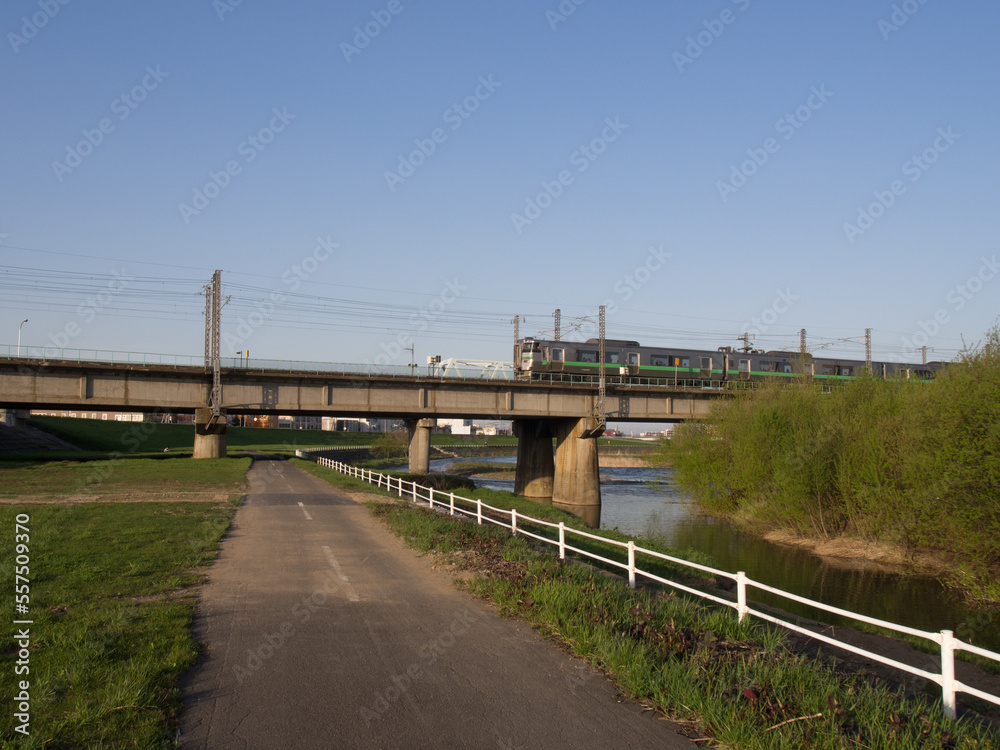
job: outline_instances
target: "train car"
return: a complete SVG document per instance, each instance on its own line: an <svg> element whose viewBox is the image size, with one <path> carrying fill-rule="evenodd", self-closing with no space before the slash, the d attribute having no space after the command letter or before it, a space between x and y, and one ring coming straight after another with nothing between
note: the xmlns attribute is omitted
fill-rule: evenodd
<svg viewBox="0 0 1000 750"><path fill-rule="evenodd" d="M605 339L605 375L617 379L659 379L710 386L714 383L793 377L804 374L831 382L854 377L867 365L864 361L815 357L794 352L756 350L744 352L725 347L710 351L681 348L645 347L632 340ZM529 337L515 344L514 365L518 377L527 379L572 380L581 375L599 375L600 340L593 338L583 342L546 340ZM904 363L872 362L872 372L879 377L907 377L930 378L942 363L915 365Z"/></svg>

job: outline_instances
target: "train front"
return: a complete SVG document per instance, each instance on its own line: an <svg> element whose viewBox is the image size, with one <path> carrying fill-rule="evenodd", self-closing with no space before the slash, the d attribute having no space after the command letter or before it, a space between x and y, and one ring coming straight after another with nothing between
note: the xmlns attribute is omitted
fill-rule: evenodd
<svg viewBox="0 0 1000 750"><path fill-rule="evenodd" d="M513 361L515 370L518 377L525 378L530 378L533 371L541 370L542 364L542 349L540 341L530 338L525 338L520 342L515 344Z"/></svg>

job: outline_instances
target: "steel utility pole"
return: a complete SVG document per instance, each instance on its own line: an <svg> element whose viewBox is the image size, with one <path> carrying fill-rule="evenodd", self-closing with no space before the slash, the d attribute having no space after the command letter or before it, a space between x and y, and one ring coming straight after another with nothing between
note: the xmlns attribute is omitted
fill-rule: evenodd
<svg viewBox="0 0 1000 750"><path fill-rule="evenodd" d="M800 353L803 355L807 354L806 333L806 329L802 328L804 329L800 329Z"/></svg>
<svg viewBox="0 0 1000 750"><path fill-rule="evenodd" d="M597 409L597 419L599 427L602 429L606 426L606 376L605 367L606 351L605 328L606 315L605 314L605 305L600 305L599 310L599 389Z"/></svg>
<svg viewBox="0 0 1000 750"><path fill-rule="evenodd" d="M212 284L211 349L211 356L213 376L212 396L211 401L213 417L218 418L221 412L221 380L220 357L220 331L222 302L221 297L221 270L216 270L213 275Z"/></svg>
<svg viewBox="0 0 1000 750"><path fill-rule="evenodd" d="M922 364L927 364L927 351L934 351L934 348L925 345L921 347L922 355Z"/></svg>
<svg viewBox="0 0 1000 750"><path fill-rule="evenodd" d="M752 348L749 342L751 335L747 332L745 332L737 339L743 342L742 353L748 353L752 351Z"/></svg>
<svg viewBox="0 0 1000 750"><path fill-rule="evenodd" d="M556 309L553 314L554 322L554 341L561 341L561 309Z"/></svg>
<svg viewBox="0 0 1000 750"><path fill-rule="evenodd" d="M871 336L872 328L865 328L865 354L866 368L870 374L872 372L871 349Z"/></svg>

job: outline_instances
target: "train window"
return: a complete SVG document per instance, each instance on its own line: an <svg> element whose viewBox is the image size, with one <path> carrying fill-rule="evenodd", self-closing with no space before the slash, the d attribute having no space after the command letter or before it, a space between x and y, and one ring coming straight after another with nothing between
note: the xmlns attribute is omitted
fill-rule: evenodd
<svg viewBox="0 0 1000 750"><path fill-rule="evenodd" d="M592 350L579 350L577 356L578 361L584 363L597 363L597 352Z"/></svg>
<svg viewBox="0 0 1000 750"><path fill-rule="evenodd" d="M712 367L712 357L700 357L700 368L703 370L710 370Z"/></svg>
<svg viewBox="0 0 1000 750"><path fill-rule="evenodd" d="M679 360L679 367L690 368L690 357L680 357Z"/></svg>
<svg viewBox="0 0 1000 750"><path fill-rule="evenodd" d="M612 364L619 364L619 353L615 352L606 352L606 362Z"/></svg>
<svg viewBox="0 0 1000 750"><path fill-rule="evenodd" d="M527 353L532 352L540 352L540 346L538 342L525 342L522 347L522 351Z"/></svg>
<svg viewBox="0 0 1000 750"><path fill-rule="evenodd" d="M791 364L786 362L782 364L782 372L787 374L792 372Z"/></svg>
<svg viewBox="0 0 1000 750"><path fill-rule="evenodd" d="M634 352L630 352L627 356L628 357L627 362L629 366L635 366L639 364L639 357L638 353Z"/></svg>
<svg viewBox="0 0 1000 750"><path fill-rule="evenodd" d="M666 367L671 365L671 358L667 356L661 355L651 355L650 362L651 366L662 367Z"/></svg>
<svg viewBox="0 0 1000 750"><path fill-rule="evenodd" d="M551 360L554 362L560 362L564 361L564 349L555 349L555 348L551 350Z"/></svg>
<svg viewBox="0 0 1000 750"><path fill-rule="evenodd" d="M740 372L749 373L751 368L750 367L750 359L740 359L738 365L738 369Z"/></svg>

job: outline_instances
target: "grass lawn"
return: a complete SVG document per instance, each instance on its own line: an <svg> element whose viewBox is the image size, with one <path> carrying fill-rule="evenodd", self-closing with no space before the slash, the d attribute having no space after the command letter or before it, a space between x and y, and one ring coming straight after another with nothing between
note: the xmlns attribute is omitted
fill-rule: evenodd
<svg viewBox="0 0 1000 750"><path fill-rule="evenodd" d="M0 726L0 745L5 748L170 748L173 721L181 707L176 681L193 664L199 649L188 631L194 615L195 596L190 587L201 580L238 505L240 495L228 495L242 483L250 459L199 461L133 459L41 467L23 462L0 463L0 485L8 499L14 486L55 498L89 482L97 465L113 466L101 480L124 492L149 490L151 484L163 494L164 502L118 503L5 503L0 506L0 526L7 541L0 548L4 590L14 592L16 521L20 513L29 516L27 548L30 588L29 613L21 619L30 619L29 674L16 676L30 681L30 736L15 733L11 706L6 707ZM12 687L20 648L13 638L15 625L8 625L0 639L0 672ZM211 489L230 501L206 502L170 502L170 489Z"/></svg>
<svg viewBox="0 0 1000 750"><path fill-rule="evenodd" d="M207 459L173 458L165 460L148 458L123 457L118 459L87 461L0 461L0 498L15 498L22 497L64 499L73 495L103 492L115 494L139 493L143 494L214 490L226 494L242 494L250 458Z"/></svg>

